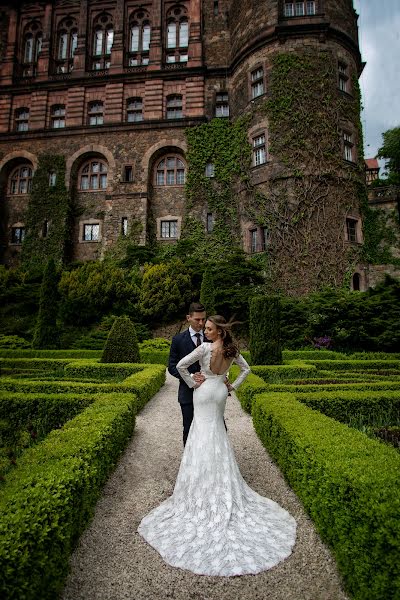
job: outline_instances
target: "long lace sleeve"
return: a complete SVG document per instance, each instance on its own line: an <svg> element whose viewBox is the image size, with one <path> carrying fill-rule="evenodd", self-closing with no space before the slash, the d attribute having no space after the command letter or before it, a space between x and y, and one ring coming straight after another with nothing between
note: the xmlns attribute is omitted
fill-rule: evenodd
<svg viewBox="0 0 400 600"><path fill-rule="evenodd" d="M193 388L195 384L195 382L190 375L188 368L190 365L198 361L202 358L204 351L204 343L196 348L189 354L184 357L177 363L176 367L178 371L182 378L188 386L188 387Z"/></svg>
<svg viewBox="0 0 400 600"><path fill-rule="evenodd" d="M237 389L240 385L245 379L250 372L250 368L248 364L241 354L239 354L235 359L234 357L233 363L237 364L240 368L240 373L233 383L231 384L234 389Z"/></svg>

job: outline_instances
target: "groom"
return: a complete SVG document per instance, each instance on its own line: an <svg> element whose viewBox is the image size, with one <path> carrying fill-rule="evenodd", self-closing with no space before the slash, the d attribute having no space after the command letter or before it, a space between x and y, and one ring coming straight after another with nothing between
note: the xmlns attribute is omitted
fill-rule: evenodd
<svg viewBox="0 0 400 600"><path fill-rule="evenodd" d="M183 332L178 334L173 337L170 350L168 369L170 374L179 379L179 385L178 398L181 408L183 420L183 444L185 445L193 418L193 389L189 388L180 375L176 368L177 363L185 356L189 354L204 341L209 341L205 338L203 330L206 320L206 314L205 307L200 303L194 302L190 304L186 319L189 324L189 328ZM200 374L200 364L197 362L187 368L191 374L195 374L194 378L197 383L202 383L204 380L204 376Z"/></svg>

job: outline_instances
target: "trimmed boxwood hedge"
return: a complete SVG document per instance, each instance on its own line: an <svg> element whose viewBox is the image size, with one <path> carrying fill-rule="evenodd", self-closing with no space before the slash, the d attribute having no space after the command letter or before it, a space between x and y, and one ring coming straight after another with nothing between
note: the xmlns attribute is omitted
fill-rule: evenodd
<svg viewBox="0 0 400 600"><path fill-rule="evenodd" d="M103 380L119 376L125 378L142 370L142 364L120 363L101 363L93 361L88 361L80 360L75 362L70 362L65 366L64 371L65 378L68 379L68 377L85 379L88 378Z"/></svg>
<svg viewBox="0 0 400 600"><path fill-rule="evenodd" d="M315 366L319 370L327 370L339 371L343 370L354 371L378 370L379 371L392 370L396 371L400 374L400 360L307 360L306 362Z"/></svg>
<svg viewBox="0 0 400 600"><path fill-rule="evenodd" d="M264 394L257 395L253 402L253 423L261 441L277 462L294 490L313 519L321 536L332 548L348 589L356 600L393 600L400 598L400 573L398 567L400 560L400 494L400 456L394 449L353 430L297 401L292 394Z"/></svg>
<svg viewBox="0 0 400 600"><path fill-rule="evenodd" d="M382 380L384 381L374 381L370 382L366 381L360 381L352 383L323 384L303 384L299 385L295 384L270 384L267 389L272 392L287 392L302 393L317 392L321 390L327 391L346 390L357 392L380 390L400 390L400 382L398 381Z"/></svg>
<svg viewBox="0 0 400 600"><path fill-rule="evenodd" d="M68 569L69 556L92 515L103 485L133 431L136 412L154 395L165 381L165 368L161 365L137 365L142 370L129 376L124 383L118 385L119 393L110 391L116 386L104 384L74 386L85 394L82 398L89 398L94 402L77 416L65 424L62 429L54 430L41 442L25 451L14 470L8 474L6 483L0 490L0 567L2 574L0 593L11 600L53 600L61 592ZM71 391L71 382L44 382L44 391L61 384L62 392ZM8 380L9 388L22 383L25 391L39 386L41 382L21 382ZM103 394L91 393L101 388L107 392ZM61 401L70 396L64 393ZM120 365L113 365L117 370Z"/></svg>
<svg viewBox="0 0 400 600"><path fill-rule="evenodd" d="M121 394L97 395L94 403L59 430L52 431L44 441L27 450L19 461L19 465L8 477L7 483L0 492L0 565L1 576L0 593L10 600L32 599L53 600L61 590L67 573L69 556L80 535L90 520L103 485L133 431L137 404L135 395Z"/></svg>
<svg viewBox="0 0 400 600"><path fill-rule="evenodd" d="M320 412L341 422L346 423L352 418L357 418L361 416L368 422L373 422L374 418L377 414L385 414L386 417L391 420L400 418L400 391L387 391L383 390L369 391L346 391L342 390L328 391L323 390L312 393L297 394L296 397L302 403Z"/></svg>

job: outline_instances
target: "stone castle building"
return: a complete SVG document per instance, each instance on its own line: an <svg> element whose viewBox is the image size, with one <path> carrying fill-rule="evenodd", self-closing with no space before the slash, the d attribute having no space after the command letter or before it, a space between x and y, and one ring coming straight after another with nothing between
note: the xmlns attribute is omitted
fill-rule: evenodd
<svg viewBox="0 0 400 600"><path fill-rule="evenodd" d="M145 243L151 214L156 239L166 243L180 238L185 209L185 182L188 168L185 130L216 118L233 120L252 111L248 127L248 141L251 146L252 162L249 173L252 187L268 194L271 177L285 178L289 201L295 206L298 175L281 175L282 160L271 150L272 133L267 112L254 109L269 97L274 57L279 54L328 55L333 62L331 104L339 107L332 146L342 164L335 170L336 181L326 187L317 213L309 215L315 231L323 231L327 273L332 273L338 258L352 250L352 267L362 289L364 272L357 260L357 250L363 242L362 224L356 188L347 188L345 201L337 192L341 182L364 177L357 112L341 109L356 99L355 83L362 69L358 41L357 18L351 0L30 0L11 0L0 3L0 175L1 263L9 265L17 264L26 230L26 214L33 177L42 153L65 157L65 183L81 209L75 213L71 231L71 260L94 260L139 222L139 243ZM240 213L238 237L247 253L262 253L274 239L273 225L245 210ZM349 263L341 266L330 278L316 264L317 248L311 245L301 258L306 273L314 272L307 289L315 287L319 279L341 284ZM206 205L197 209L206 233L212 230L214 216ZM39 236L46 237L52 226L51 213L43 221ZM55 186L57 172L48 171L48 187ZM238 196L246 206L246 189L240 189ZM206 165L206 175L213 177L213 162ZM302 172L311 177L303 154ZM333 215L328 208L334 205L340 207ZM290 240L291 224L284 224Z"/></svg>

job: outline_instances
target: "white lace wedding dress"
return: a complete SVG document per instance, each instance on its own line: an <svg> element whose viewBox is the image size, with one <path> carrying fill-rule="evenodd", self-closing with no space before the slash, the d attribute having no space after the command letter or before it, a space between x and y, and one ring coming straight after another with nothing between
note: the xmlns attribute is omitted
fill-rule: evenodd
<svg viewBox="0 0 400 600"><path fill-rule="evenodd" d="M255 574L272 567L289 556L295 543L296 523L293 517L275 502L258 494L249 487L241 476L224 424L223 416L228 392L224 381L226 372L218 375L211 372L210 364L212 352L210 343L203 343L178 363L177 368L182 377L191 388L195 384L186 368L191 364L199 360L202 372L206 377L205 382L193 392L194 417L189 433L176 482L173 495L143 518L137 531L154 547L168 564L199 574L221 576ZM232 361L240 366L241 372L232 385L236 389L250 372L247 362L240 355Z"/></svg>

